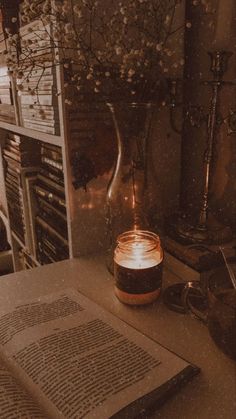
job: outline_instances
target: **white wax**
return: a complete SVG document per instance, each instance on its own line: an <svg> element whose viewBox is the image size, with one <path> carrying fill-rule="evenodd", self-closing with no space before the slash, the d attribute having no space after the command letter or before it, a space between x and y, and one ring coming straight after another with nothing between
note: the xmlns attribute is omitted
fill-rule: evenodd
<svg viewBox="0 0 236 419"><path fill-rule="evenodd" d="M115 259L116 263L121 266L126 268L133 269L144 269L151 268L159 264L162 260L162 258L160 252L156 252L155 255L151 255L149 258L145 257L135 257L135 258L129 255L128 254L126 258L125 255L118 255Z"/></svg>

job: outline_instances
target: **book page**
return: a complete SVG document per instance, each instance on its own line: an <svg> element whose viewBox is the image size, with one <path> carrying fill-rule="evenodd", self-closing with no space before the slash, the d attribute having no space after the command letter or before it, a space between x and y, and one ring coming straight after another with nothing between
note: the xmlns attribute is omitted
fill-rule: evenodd
<svg viewBox="0 0 236 419"><path fill-rule="evenodd" d="M65 292L49 295L27 304L16 307L13 311L0 316L0 342L4 352L11 361L12 368L20 374L21 378L29 377L30 384L27 388L33 393L38 395L38 400L48 400L47 412L54 406L51 410L51 417L80 418L92 418L107 419L131 403L156 389L185 369L189 364L183 360L135 330L88 299L74 290L66 290ZM129 418L134 417L130 413Z"/></svg>
<svg viewBox="0 0 236 419"><path fill-rule="evenodd" d="M2 363L0 358L0 419L20 419L24 418L45 419L45 417L39 408L19 384L10 372L6 368Z"/></svg>

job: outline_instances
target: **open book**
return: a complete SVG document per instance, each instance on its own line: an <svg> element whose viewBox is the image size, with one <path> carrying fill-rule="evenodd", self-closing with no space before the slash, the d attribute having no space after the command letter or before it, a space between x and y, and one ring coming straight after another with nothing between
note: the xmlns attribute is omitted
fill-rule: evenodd
<svg viewBox="0 0 236 419"><path fill-rule="evenodd" d="M35 418L87 418L99 419L116 418L132 418L142 414L145 410L164 401L170 393L198 372L198 369L117 318L73 289L48 295L15 307L11 312L0 311L0 419Z"/></svg>

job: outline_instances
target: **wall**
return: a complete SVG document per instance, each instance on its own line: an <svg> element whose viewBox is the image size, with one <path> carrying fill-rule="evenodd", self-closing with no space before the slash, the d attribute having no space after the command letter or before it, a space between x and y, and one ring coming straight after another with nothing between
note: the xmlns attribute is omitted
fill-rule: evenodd
<svg viewBox="0 0 236 419"><path fill-rule="evenodd" d="M155 225L158 230L163 228L165 223L165 219L178 210L180 193L181 153L181 134L176 132L171 124L171 114L170 116L171 106L170 99L167 98L161 105L157 111L153 128L151 152L150 175L152 185L151 200L151 216ZM184 55L183 49L184 45L185 13L185 0L176 6L175 18L173 24L173 30L174 34L169 38L167 45L166 70L165 76L169 79L178 79L182 80L183 75ZM174 109L173 114L174 124L178 131L182 128L182 108L181 106ZM177 100L181 100L181 97Z"/></svg>

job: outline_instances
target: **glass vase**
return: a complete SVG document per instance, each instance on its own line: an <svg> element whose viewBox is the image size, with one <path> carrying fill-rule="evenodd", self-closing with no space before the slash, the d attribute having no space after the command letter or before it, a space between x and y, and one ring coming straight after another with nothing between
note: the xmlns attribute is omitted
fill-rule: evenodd
<svg viewBox="0 0 236 419"><path fill-rule="evenodd" d="M151 103L107 103L111 112L115 129L117 141L117 159L112 178L108 186L107 197L107 224L109 241L108 260L108 269L113 273L113 256L117 241L117 237L123 232L137 230L149 230L150 228L148 217L148 160L149 148L151 125L153 113L155 106Z"/></svg>

